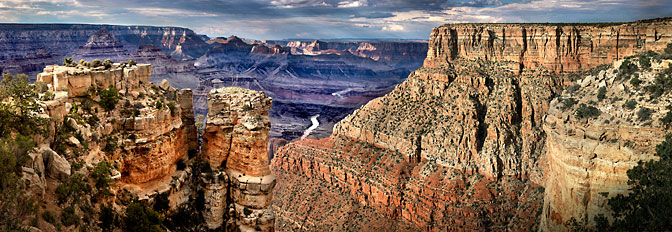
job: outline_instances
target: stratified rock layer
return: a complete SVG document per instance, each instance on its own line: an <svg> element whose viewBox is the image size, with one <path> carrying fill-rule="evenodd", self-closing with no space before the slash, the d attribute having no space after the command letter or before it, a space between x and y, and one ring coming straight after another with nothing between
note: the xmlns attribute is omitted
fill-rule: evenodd
<svg viewBox="0 0 672 232"><path fill-rule="evenodd" d="M487 60L504 60L517 62L520 68L528 67L533 68L542 66L558 72L571 72L584 70L601 64L610 63L623 58L650 50L660 50L672 41L672 19L666 18L622 24L617 23L589 24L448 24L435 28L431 33L428 52L424 67L434 67L459 57L464 58L479 58Z"/></svg>
<svg viewBox="0 0 672 232"><path fill-rule="evenodd" d="M585 70L648 50L660 50L672 41L671 18L623 24L574 25L532 24L463 24L445 25L434 29L430 38L428 55L423 67L412 73L407 80L385 96L371 101L337 124L331 137L327 139L294 142L280 148L272 162L273 172L279 179L273 206L278 212L278 230L339 230L350 227L366 231L387 230L427 230L432 231L481 230L519 230L558 229L546 222L559 223L605 203L601 200L594 202L596 190L616 186L609 194L624 190L622 174L633 163L617 164L615 177L598 170L579 171L572 168L576 148L569 145L585 143L595 145L595 141L573 142L562 135L566 130L556 131L543 123L552 101L571 80L562 73ZM645 129L624 137L631 137L643 146L652 146L653 142L636 139L651 133ZM295 203L324 193L334 199L316 200L321 204ZM608 152L617 148L606 147L603 152L630 158L627 162L634 162L642 157L627 156L628 152ZM578 186L566 182L590 183L597 188ZM593 173L598 179L579 178L586 173ZM616 131L631 130L626 125ZM358 218L382 217L375 220ZM557 211L578 206L561 213Z"/></svg>
<svg viewBox="0 0 672 232"><path fill-rule="evenodd" d="M275 176L270 173L267 147L270 128L270 122L268 114L273 101L262 92L233 87L212 89L208 95L208 105L209 111L203 139L203 145L202 154L211 166L220 170L220 176L227 175L231 202L227 202L225 197L217 197L215 202L206 202L207 211L213 214L205 218L209 228L213 229L223 226L224 207L229 206L232 210L227 227L232 227L245 231L272 231L274 227L274 215L270 209L272 197L272 191L275 185ZM223 177L218 177L216 181L206 183L206 189L214 196L222 195L216 189L223 185L222 181Z"/></svg>
<svg viewBox="0 0 672 232"><path fill-rule="evenodd" d="M612 220L611 213L607 204L609 198L626 193L628 189L628 179L627 172L639 162L654 159L655 146L663 141L668 130L660 121L669 110L670 95L666 94L657 98L641 97L650 94L644 89L633 86L628 80L620 78L617 69L622 63L617 61L614 68L610 67L594 75L590 75L576 82L577 90L567 90L552 103L543 125L547 137L546 142L547 169L545 173L547 179L543 214L542 218L543 228L553 231L568 230L563 225L573 218L580 222L585 221L589 222L588 226L593 226L594 217L602 214ZM635 74L643 85L653 82L655 77L663 70L668 68L671 60L659 62L653 61L653 70ZM600 112L599 116L592 118L582 118L577 115L576 110L582 104L593 106ZM652 110L649 120L637 114L645 108ZM597 93L602 86L605 90L606 99L600 100ZM626 108L625 102L634 102L633 108Z"/></svg>

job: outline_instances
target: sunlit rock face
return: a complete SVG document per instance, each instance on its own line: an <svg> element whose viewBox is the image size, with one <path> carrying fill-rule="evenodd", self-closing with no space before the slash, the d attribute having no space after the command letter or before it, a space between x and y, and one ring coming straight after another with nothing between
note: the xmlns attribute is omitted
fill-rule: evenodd
<svg viewBox="0 0 672 232"><path fill-rule="evenodd" d="M207 217L208 226L212 229L223 226L222 216L225 211L222 207L229 207L231 210L227 227L232 227L245 231L272 231L274 227L274 215L270 208L272 193L276 181L274 176L270 173L267 147L270 128L270 122L268 111L271 107L273 101L262 92L234 87L228 87L211 90L208 95L208 115L204 133L202 154L212 167L220 171L220 177L211 183L207 183L205 188L212 192L213 197L222 195L216 191L225 181L228 186L230 201L225 197L215 197L205 205L215 216Z"/></svg>
<svg viewBox="0 0 672 232"><path fill-rule="evenodd" d="M364 230L425 230L434 231L505 230L522 231L563 229L564 222L572 217L579 219L605 211L605 198L626 189L624 174L637 160L648 159L647 150L623 148L624 141L617 144L603 141L604 136L615 134L633 141L637 147L652 147L663 132L621 125L613 121L606 127L592 120L582 127L568 121L573 111L557 111L557 99L565 86L575 84L565 73L585 70L649 50L659 50L671 42L670 19L622 24L583 25L513 24L452 24L435 28L430 37L429 50L423 67L414 72L391 92L366 104L335 125L333 134L327 139L297 141L280 148L272 162L272 171L279 179L272 206L278 211L276 228L290 230L339 230L345 228L360 228ZM586 91L595 94L599 87L618 88L618 84L605 77L597 81L580 82ZM590 98L582 96L581 101L589 102Z"/></svg>

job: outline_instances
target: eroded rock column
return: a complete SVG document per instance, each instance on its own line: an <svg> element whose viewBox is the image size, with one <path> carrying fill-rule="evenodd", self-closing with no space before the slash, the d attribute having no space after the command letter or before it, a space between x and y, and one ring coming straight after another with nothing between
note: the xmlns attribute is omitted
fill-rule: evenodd
<svg viewBox="0 0 672 232"><path fill-rule="evenodd" d="M270 172L267 146L270 128L270 121L268 113L273 101L262 92L232 87L211 90L208 95L208 106L209 110L205 132L203 136L203 154L213 169L226 172L229 180L229 186L230 202L226 202L230 207L229 226L244 231L273 231L275 217L270 208L272 197L272 191L276 182L275 177ZM207 207L216 207L217 203L206 203ZM208 226L219 223L213 220L208 222ZM206 184L206 190L211 188L210 184ZM218 211L209 209L211 212Z"/></svg>

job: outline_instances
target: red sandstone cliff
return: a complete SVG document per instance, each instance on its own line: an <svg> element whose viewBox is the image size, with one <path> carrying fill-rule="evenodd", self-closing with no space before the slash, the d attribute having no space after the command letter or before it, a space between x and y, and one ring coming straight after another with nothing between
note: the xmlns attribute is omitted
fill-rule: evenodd
<svg viewBox="0 0 672 232"><path fill-rule="evenodd" d="M430 38L428 55L424 66L411 74L407 80L387 95L373 100L337 124L331 137L321 140L301 140L280 148L272 162L272 170L279 180L274 197L274 207L277 211L277 228L281 230L320 230L354 228L368 231L381 230L413 230L446 231L485 229L490 230L538 230L541 222L552 216L541 212L560 207L548 199L556 194L547 191L567 191L568 186L549 188L547 175L555 164L546 157L548 130L544 130L544 118L553 100L568 81L561 72L580 71L648 50L659 50L672 41L671 19L621 24L580 25L518 24L469 24L445 25L434 29ZM572 200L555 200L564 204Z"/></svg>

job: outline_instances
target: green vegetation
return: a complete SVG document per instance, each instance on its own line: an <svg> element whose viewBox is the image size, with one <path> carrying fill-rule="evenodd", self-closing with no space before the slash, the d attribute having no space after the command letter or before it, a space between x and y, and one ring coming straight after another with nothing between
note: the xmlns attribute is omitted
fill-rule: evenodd
<svg viewBox="0 0 672 232"><path fill-rule="evenodd" d="M176 110L176 106L174 102L169 102L167 105L167 106L169 109L171 113L171 116L175 116L176 112L177 112Z"/></svg>
<svg viewBox="0 0 672 232"><path fill-rule="evenodd" d="M656 156L660 158L659 160L639 161L637 166L627 171L628 178L629 192L627 195L620 194L608 200L608 204L613 212L615 220L610 226L608 222L600 221L597 227L609 231L666 231L672 228L672 196L669 192L672 192L672 134L668 134L664 142L656 146Z"/></svg>
<svg viewBox="0 0 672 232"><path fill-rule="evenodd" d="M164 192L164 193L159 194L154 198L153 209L158 212L163 212L163 213L167 212L170 208L170 202L168 198L169 197L169 193L168 192Z"/></svg>
<svg viewBox="0 0 672 232"><path fill-rule="evenodd" d="M75 213L75 209L71 206L64 208L62 213L61 214L61 223L66 226L77 225L81 224L80 223L80 218Z"/></svg>
<svg viewBox="0 0 672 232"><path fill-rule="evenodd" d="M623 107L629 110L631 110L635 109L637 105L637 101L633 100L627 100L623 105Z"/></svg>
<svg viewBox="0 0 672 232"><path fill-rule="evenodd" d="M638 120L641 121L646 121L651 119L651 115L653 112L654 111L650 109L645 107L643 107L637 112Z"/></svg>
<svg viewBox="0 0 672 232"><path fill-rule="evenodd" d="M118 219L118 217L114 211L110 206L106 205L102 206L101 205L101 209L99 213L100 228L104 231L113 231L114 227L115 227L115 223Z"/></svg>
<svg viewBox="0 0 672 232"><path fill-rule="evenodd" d="M563 105L559 108L562 110L567 110L572 108L577 102L575 99L570 97L571 98L562 98L559 100Z"/></svg>
<svg viewBox="0 0 672 232"><path fill-rule="evenodd" d="M581 104L577 109L575 112L575 116L580 119L587 118L596 118L601 114L600 110L596 108L593 106L588 106L585 104Z"/></svg>
<svg viewBox="0 0 672 232"><path fill-rule="evenodd" d="M651 85L647 86L646 87L647 92L651 94L650 98L653 99L657 98L667 93L671 90L672 90L672 67L658 73L655 78L653 83Z"/></svg>
<svg viewBox="0 0 672 232"><path fill-rule="evenodd" d="M72 175L69 180L62 183L57 187L56 192L58 198L59 204L64 205L62 204L70 203L74 204L78 203L85 194L89 194L91 191L91 186L87 183L88 179L81 174L75 173L77 174Z"/></svg>
<svg viewBox="0 0 672 232"><path fill-rule="evenodd" d="M161 232L166 230L162 229L163 217L157 212L150 208L145 207L144 205L139 202L132 202L126 209L126 216L124 222L124 230L129 231Z"/></svg>
<svg viewBox="0 0 672 232"><path fill-rule="evenodd" d="M91 176L93 179L95 183L95 187L105 193L109 193L108 188L112 179L110 178L110 174L111 166L107 161L103 161L98 163L91 174Z"/></svg>
<svg viewBox="0 0 672 232"><path fill-rule="evenodd" d="M23 230L22 221L27 218L37 213L37 206L34 199L24 193L25 182L21 179L22 173L22 166L29 160L28 152L36 145L31 136L42 133L45 121L35 116L38 106L36 101L37 93L35 86L28 83L28 77L24 75L3 75L0 87L0 216L0 230L5 231Z"/></svg>
<svg viewBox="0 0 672 232"><path fill-rule="evenodd" d="M635 87L639 87L642 82L638 77L634 77L630 80L630 84Z"/></svg>
<svg viewBox="0 0 672 232"><path fill-rule="evenodd" d="M105 141L106 141L103 151L104 151L109 154L111 154L115 151L117 147L118 139L116 136L108 136Z"/></svg>
<svg viewBox="0 0 672 232"><path fill-rule="evenodd" d="M606 87L603 86L598 89L598 93L597 95L598 101L602 101L606 96Z"/></svg>
<svg viewBox="0 0 672 232"><path fill-rule="evenodd" d="M627 60L624 60L619 68L619 72L616 78L616 80L622 80L622 79L626 80L630 79L635 72L639 71L639 67L634 63L633 64L630 60L626 59Z"/></svg>
<svg viewBox="0 0 672 232"><path fill-rule="evenodd" d="M119 98L117 90L111 85L105 90L101 90L100 95L101 99L99 103L100 106L107 111L110 111L114 109L119 100Z"/></svg>

